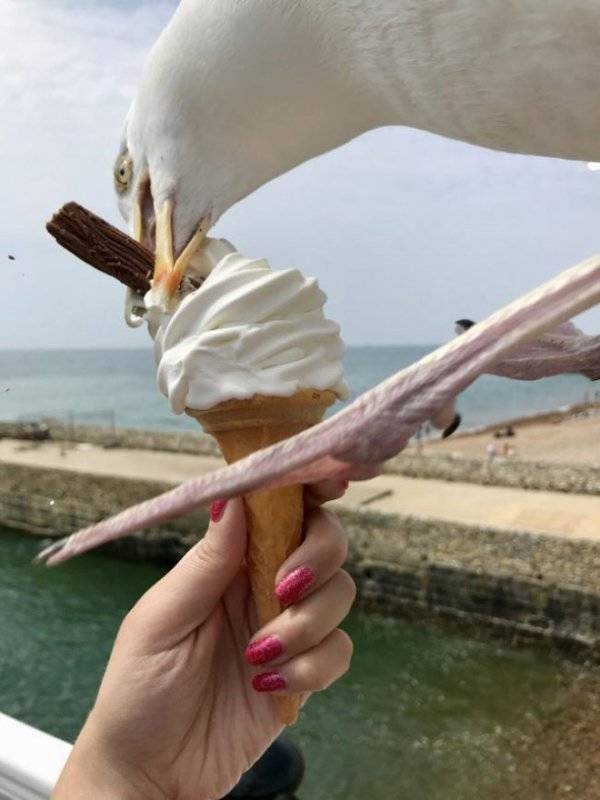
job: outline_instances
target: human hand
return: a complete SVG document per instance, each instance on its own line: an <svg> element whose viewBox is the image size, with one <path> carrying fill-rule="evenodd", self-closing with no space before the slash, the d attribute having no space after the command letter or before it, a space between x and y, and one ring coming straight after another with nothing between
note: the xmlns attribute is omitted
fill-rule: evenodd
<svg viewBox="0 0 600 800"><path fill-rule="evenodd" d="M256 617L245 566L246 528L242 500L230 500L223 509L214 503L208 533L171 571L142 597L122 624L94 706L52 796L52 800L71 800L85 795L100 800L105 796L122 800L214 800L223 796L281 732L276 706L268 693L307 694L327 687L347 670L353 649L349 637L337 627L351 607L355 594L354 582L341 568L346 556L346 539L339 523L329 512L316 508L307 513L305 541L282 566L276 578L277 594L288 607L274 620L256 633ZM345 487L337 480L313 486L309 495L315 503L341 496Z"/></svg>

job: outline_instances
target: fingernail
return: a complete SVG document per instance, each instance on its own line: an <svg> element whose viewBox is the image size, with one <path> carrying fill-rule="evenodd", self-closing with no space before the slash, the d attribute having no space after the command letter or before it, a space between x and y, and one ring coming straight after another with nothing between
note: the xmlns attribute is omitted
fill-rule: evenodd
<svg viewBox="0 0 600 800"><path fill-rule="evenodd" d="M211 504L210 511L210 517L212 522L218 522L222 517L228 500L216 500Z"/></svg>
<svg viewBox="0 0 600 800"><path fill-rule="evenodd" d="M255 691L260 692L270 692L278 690L285 689L286 685L286 680L279 672L267 672L254 676L252 680L252 685Z"/></svg>
<svg viewBox="0 0 600 800"><path fill-rule="evenodd" d="M275 593L282 604L288 605L297 601L315 581L315 575L312 569L307 566L302 566L293 571L275 586Z"/></svg>
<svg viewBox="0 0 600 800"><path fill-rule="evenodd" d="M278 636L270 635L249 644L245 651L245 659L252 665L259 665L264 664L278 657L283 651L283 646Z"/></svg>

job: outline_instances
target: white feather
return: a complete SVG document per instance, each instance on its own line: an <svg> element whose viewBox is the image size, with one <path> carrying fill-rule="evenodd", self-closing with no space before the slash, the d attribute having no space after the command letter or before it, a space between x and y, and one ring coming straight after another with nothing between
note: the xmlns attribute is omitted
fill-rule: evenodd
<svg viewBox="0 0 600 800"><path fill-rule="evenodd" d="M129 115L126 139L139 176L141 168L149 167L156 203L169 196L175 199L175 232L177 248L187 240L202 216L215 220L234 203L279 174L380 125L407 125L499 150L591 161L600 156L600 2L594 0L372 0L183 0L147 58L139 91Z"/></svg>

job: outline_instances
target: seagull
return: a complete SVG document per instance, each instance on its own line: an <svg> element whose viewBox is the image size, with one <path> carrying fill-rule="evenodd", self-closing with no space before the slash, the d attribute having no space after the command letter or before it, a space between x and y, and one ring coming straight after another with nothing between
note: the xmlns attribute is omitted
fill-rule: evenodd
<svg viewBox="0 0 600 800"><path fill-rule="evenodd" d="M496 150L597 163L600 156L598 82L600 71L600 5L597 0L552 0L419 2L398 0L182 0L146 58L138 91L126 119L113 177L121 210L135 237L155 250L153 289L157 301L167 306L211 226L236 202L279 175L374 128L393 125L411 127Z"/></svg>
<svg viewBox="0 0 600 800"><path fill-rule="evenodd" d="M494 149L594 162L600 157L600 107L596 77L600 72L600 4L595 0L523 0L508 4L502 0L456 0L436 3L393 0L183 0L146 60L139 91L130 108L113 174L121 210L134 236L156 253L152 292L168 308L189 266L198 258L209 229L229 207L274 177L381 124L411 126ZM421 423L429 420L447 432L460 423L454 404L456 396L484 372L525 380L574 371L600 380L600 336L586 336L568 320L600 301L600 255L581 263L479 323L465 318L455 322L456 339L382 383L321 424L212 473L204 475L50 545L35 560L54 565L101 544L187 513L216 500L242 495L254 490L336 477L363 479L377 474L383 461L402 451Z"/></svg>

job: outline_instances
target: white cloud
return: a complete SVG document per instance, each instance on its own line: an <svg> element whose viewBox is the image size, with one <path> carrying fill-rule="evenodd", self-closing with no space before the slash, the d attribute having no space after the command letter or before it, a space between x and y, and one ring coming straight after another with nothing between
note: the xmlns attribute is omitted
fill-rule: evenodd
<svg viewBox="0 0 600 800"><path fill-rule="evenodd" d="M439 341L451 334L453 319L462 316L478 317L600 248L597 233L600 214L600 194L581 164L492 153L415 131L383 128L272 182L224 216L217 229L252 255L268 255L276 266L294 265L319 278L331 297L330 314L340 322L349 342ZM0 149L2 157L0 200L0 347L147 346L144 331L132 332L121 323L122 290L61 251L44 231L45 220L64 202L75 199L112 221L118 221L110 175L123 121L146 52L177 3L153 0L110 5L78 0L3 0L0 21ZM590 327L598 327L600 316L597 311Z"/></svg>
<svg viewBox="0 0 600 800"><path fill-rule="evenodd" d="M63 203L74 198L112 220L117 219L112 187L112 165L118 144L122 123L136 85L145 53L171 15L175 2L145 2L133 6L125 4L114 6L59 0L3 0L0 21L0 147L2 154L2 191L0 197L0 257L4 288L0 300L0 346L30 346L113 343L118 340L118 321L105 312L118 301L119 288L61 252L44 230L45 221ZM17 255L7 270L4 261L8 252ZM22 323L31 314L35 325Z"/></svg>
<svg viewBox="0 0 600 800"><path fill-rule="evenodd" d="M14 177L13 208L32 222L31 213L39 213L46 200L55 198L58 192L79 189L82 185L103 195L110 190L110 176L106 172L117 146L121 125L136 84L145 52L163 26L174 4L149 2L136 6L101 6L94 3L50 2L43 0L4 0L0 36L0 111L3 121L0 143L4 155L9 154L8 175Z"/></svg>

